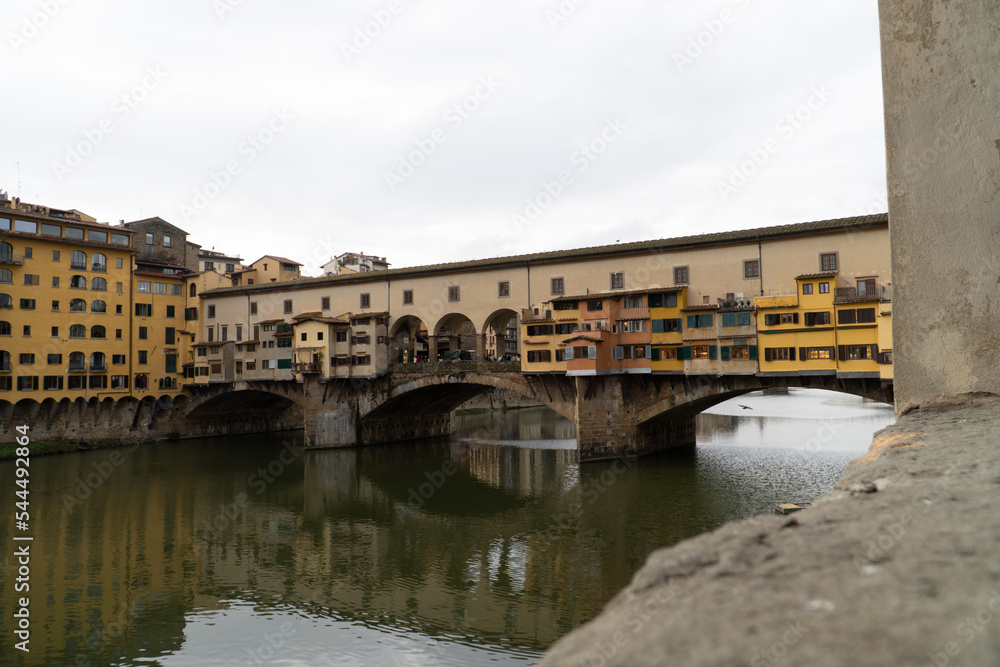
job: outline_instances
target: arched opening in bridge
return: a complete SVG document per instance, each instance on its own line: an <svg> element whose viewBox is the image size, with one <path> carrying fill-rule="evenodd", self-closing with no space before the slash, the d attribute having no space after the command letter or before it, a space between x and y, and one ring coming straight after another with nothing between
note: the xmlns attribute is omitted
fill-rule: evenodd
<svg viewBox="0 0 1000 667"><path fill-rule="evenodd" d="M506 308L497 310L486 319L481 328L484 333L484 345L486 360L508 360L519 359L518 337L517 333L518 327L518 319L516 311Z"/></svg>
<svg viewBox="0 0 1000 667"><path fill-rule="evenodd" d="M424 362L429 360L429 340L427 327L421 319L412 315L407 315L394 320L390 333L390 343L389 358L390 362L395 364Z"/></svg>
<svg viewBox="0 0 1000 667"><path fill-rule="evenodd" d="M478 361L482 352L482 343L474 325L468 317L459 313L451 313L442 317L434 327L433 338L438 360L443 361Z"/></svg>

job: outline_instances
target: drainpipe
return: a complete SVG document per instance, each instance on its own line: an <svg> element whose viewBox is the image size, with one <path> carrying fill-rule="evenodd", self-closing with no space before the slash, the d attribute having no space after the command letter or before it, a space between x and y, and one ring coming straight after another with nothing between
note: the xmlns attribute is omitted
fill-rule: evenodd
<svg viewBox="0 0 1000 667"><path fill-rule="evenodd" d="M758 268L760 287L760 296L764 296L763 268L762 253L762 248L759 236L757 236L758 254Z"/></svg>

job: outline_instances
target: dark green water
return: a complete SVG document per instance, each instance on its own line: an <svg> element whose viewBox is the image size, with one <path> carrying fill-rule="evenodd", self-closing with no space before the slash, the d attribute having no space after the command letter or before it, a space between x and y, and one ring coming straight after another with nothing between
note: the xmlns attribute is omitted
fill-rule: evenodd
<svg viewBox="0 0 1000 667"><path fill-rule="evenodd" d="M592 618L629 579L651 551L740 518L772 510L777 502L811 500L831 487L848 461L864 452L874 431L892 421L892 409L841 395L795 390L787 396L747 395L700 417L698 447L633 461L577 465L571 424L543 408L462 417L454 439L348 450L300 451L301 435L203 440L32 459L31 472L30 654L14 650L17 563L14 554L14 463L0 462L0 486L7 509L0 513L0 663L7 665L460 665L531 664L556 638Z"/></svg>

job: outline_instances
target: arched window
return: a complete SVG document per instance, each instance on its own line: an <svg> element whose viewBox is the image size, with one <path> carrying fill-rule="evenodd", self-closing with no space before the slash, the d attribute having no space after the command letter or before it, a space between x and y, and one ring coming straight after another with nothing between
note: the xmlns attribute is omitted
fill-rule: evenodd
<svg viewBox="0 0 1000 667"><path fill-rule="evenodd" d="M101 253L94 253L92 256L92 271L99 271L103 272L107 270L107 259L105 255Z"/></svg>
<svg viewBox="0 0 1000 667"><path fill-rule="evenodd" d="M87 307L86 302L82 299L72 299L69 306L70 312L86 312Z"/></svg>
<svg viewBox="0 0 1000 667"><path fill-rule="evenodd" d="M101 371L106 370L106 361L105 354L101 352L95 352L91 354L90 361L90 371Z"/></svg>
<svg viewBox="0 0 1000 667"><path fill-rule="evenodd" d="M0 321L0 335L7 336L11 336L11 326L9 322L5 321Z"/></svg>
<svg viewBox="0 0 1000 667"><path fill-rule="evenodd" d="M91 328L91 332L90 334L91 338L106 338L106 330L104 326L96 325Z"/></svg>
<svg viewBox="0 0 1000 667"><path fill-rule="evenodd" d="M12 297L8 294L4 293L0 293L0 308L13 308Z"/></svg>
<svg viewBox="0 0 1000 667"><path fill-rule="evenodd" d="M106 302L102 300L95 300L91 302L91 313L106 313Z"/></svg>
<svg viewBox="0 0 1000 667"><path fill-rule="evenodd" d="M9 352L5 351L0 351L0 371L7 372L11 372L11 358Z"/></svg>
<svg viewBox="0 0 1000 667"><path fill-rule="evenodd" d="M69 336L71 338L86 338L86 327L80 324L70 325Z"/></svg>
<svg viewBox="0 0 1000 667"><path fill-rule="evenodd" d="M12 272L5 268L0 268L0 283L13 283L12 276Z"/></svg>
<svg viewBox="0 0 1000 667"><path fill-rule="evenodd" d="M106 291L107 289L107 282L105 278L99 277L94 277L91 281L91 290Z"/></svg>
<svg viewBox="0 0 1000 667"><path fill-rule="evenodd" d="M86 355L82 352L76 351L69 354L69 372L80 371L86 371Z"/></svg>
<svg viewBox="0 0 1000 667"><path fill-rule="evenodd" d="M194 298L197 294L197 287L195 283L191 283L189 289L189 296Z"/></svg>
<svg viewBox="0 0 1000 667"><path fill-rule="evenodd" d="M0 261L4 261L9 262L13 261L13 248L11 244L4 242L0 243Z"/></svg>
<svg viewBox="0 0 1000 667"><path fill-rule="evenodd" d="M87 289L87 280L85 276L79 275L72 275L70 282L70 287L77 289Z"/></svg>
<svg viewBox="0 0 1000 667"><path fill-rule="evenodd" d="M78 250L71 253L71 269L78 269L85 270L87 267L87 255L83 252Z"/></svg>
<svg viewBox="0 0 1000 667"><path fill-rule="evenodd" d="M144 374L136 374L134 378L134 388L140 390L144 390L148 388L148 377Z"/></svg>

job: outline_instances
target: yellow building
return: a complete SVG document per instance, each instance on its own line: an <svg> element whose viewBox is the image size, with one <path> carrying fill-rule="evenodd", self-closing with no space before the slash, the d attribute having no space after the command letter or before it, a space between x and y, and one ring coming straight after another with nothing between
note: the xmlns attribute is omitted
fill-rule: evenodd
<svg viewBox="0 0 1000 667"><path fill-rule="evenodd" d="M135 357L132 385L134 396L155 395L175 395L182 390L182 364L193 341L193 335L186 331L187 283L187 269L181 266L142 261L137 261L134 273L133 315L131 347Z"/></svg>
<svg viewBox="0 0 1000 667"><path fill-rule="evenodd" d="M133 254L130 229L97 223L81 213L25 204L4 198L0 202L0 391L11 404L28 397L37 401L70 399L113 398L129 396L134 362L130 347Z"/></svg>
<svg viewBox="0 0 1000 667"><path fill-rule="evenodd" d="M301 264L290 259L276 256L266 255L251 264L249 268L236 271L232 273L232 286L239 286L288 281L300 279Z"/></svg>
<svg viewBox="0 0 1000 667"><path fill-rule="evenodd" d="M684 356L681 350L683 339L683 321L681 312L686 306L686 286L649 295L652 342L652 373L681 374L684 370Z"/></svg>

